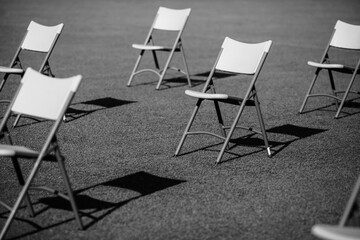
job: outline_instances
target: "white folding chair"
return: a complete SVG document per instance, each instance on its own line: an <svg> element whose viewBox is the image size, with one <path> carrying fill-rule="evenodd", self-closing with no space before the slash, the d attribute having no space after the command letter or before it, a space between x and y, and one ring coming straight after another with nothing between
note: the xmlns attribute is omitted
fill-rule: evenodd
<svg viewBox="0 0 360 240"><path fill-rule="evenodd" d="M255 44L250 44L237 41L230 38L226 37L222 45L220 52L206 82L202 92L199 92L191 90L186 90L184 94L198 99L195 108L183 134L174 156L178 155L185 140L188 135L199 134L206 134L217 137L223 140L224 142L217 158L216 163L219 163L228 145L234 131L237 127L251 131L262 135L264 140L265 146L269 157L271 156L271 152L267 138L264 123L260 109L260 106L255 85L261 70L273 42L269 41ZM238 96L231 96L227 94L216 93L213 80L213 76L216 71L235 74L248 75L252 77L248 88L244 97L242 99ZM221 135L215 133L204 131L189 131L201 104L205 100L209 100L214 102L220 128ZM245 107L252 103L254 104L256 109L261 131L258 131L251 127L238 126L238 123ZM231 126L224 125L223 119L220 110L219 102L235 105L241 105L236 116L233 121ZM227 128L229 131L226 135Z"/></svg>
<svg viewBox="0 0 360 240"><path fill-rule="evenodd" d="M5 75L0 85L0 91L1 91L8 77L12 74L23 75L24 71L20 59L20 55L22 51L40 52L45 54L44 60L42 62L39 72L50 76L54 76L51 70L49 62L49 58L62 31L64 24L59 24L55 26L45 26L35 22L31 21L27 29L27 31L9 66L10 67L0 66L0 73L4 73Z"/></svg>
<svg viewBox="0 0 360 240"><path fill-rule="evenodd" d="M321 59L319 63L316 62L308 61L308 65L316 68L315 74L306 95L301 107L298 113L302 113L309 97L329 97L335 99L335 103L337 110L334 118L338 118L340 113L349 94L352 93L360 94L358 91L350 91L360 67L360 56L354 66L347 66L341 63L332 62L330 56L330 52L336 50L351 54L355 53L354 50L356 51L360 50L360 25L352 25L338 20L334 28L333 33ZM327 70L328 72L332 93L312 93L313 88L321 70ZM345 91L336 90L335 84L333 76L333 72L338 72L352 75ZM342 98L338 95L343 93Z"/></svg>
<svg viewBox="0 0 360 240"><path fill-rule="evenodd" d="M329 240L360 240L360 227L349 226L345 226L345 225L349 219L354 208L355 203L360 189L360 176L359 176L348 201L339 224L340 225L317 224L313 226L311 230L312 234L322 239Z"/></svg>
<svg viewBox="0 0 360 240"><path fill-rule="evenodd" d="M191 10L190 8L181 10L165 8L166 7L160 7L153 22L144 44L133 44L132 47L136 49L140 50L140 52L129 80L126 86L130 86L134 76L140 73L145 72L152 72L158 75L159 79L157 84L156 89L159 89L161 84L168 69L175 70L186 75L189 86L191 86L191 82L189 74L188 67L185 56L183 44L181 37L190 14ZM164 32L177 32L176 36L175 41L167 43L168 45L163 44L161 45L156 45L154 39L157 31ZM139 65L146 51L151 51L152 53L156 69L146 68L138 70ZM184 66L184 70L170 65L172 59L175 52L180 52L182 55ZM159 62L157 57L156 52L169 52L166 62L163 68L160 68Z"/></svg>
<svg viewBox="0 0 360 240"><path fill-rule="evenodd" d="M0 73L5 74L0 84L0 90L1 92L7 80L10 75L16 75L23 76L25 69L24 71L20 57L22 52L25 51L33 53L41 53L45 56L38 71L46 75L54 77L54 75L50 67L49 59L60 35L62 31L64 24L59 24L55 26L45 26L35 22L31 21L27 29L27 31L10 64L9 67L4 66L0 66ZM19 114L13 125L16 126L19 120L20 116ZM3 100L0 102L9 102L9 100ZM33 68L35 66L30 66Z"/></svg>
<svg viewBox="0 0 360 240"><path fill-rule="evenodd" d="M23 77L14 98L10 104L0 125L0 136L7 142L4 144L0 144L0 157L4 158L6 157L11 158L19 183L22 187L14 205L12 207L1 200L0 204L10 211L9 215L3 227L0 235L0 239L4 238L22 202L24 201L33 217L34 212L28 192L30 190L45 190L69 200L77 222L80 228L83 229L82 221L79 216L77 207L68 176L65 169L64 158L60 151L59 144L57 140L56 134L62 121L63 117L77 90L81 81L80 75L69 78L64 78L60 79L46 76L28 67ZM40 150L34 150L24 146L18 145L13 145L13 139L7 125L8 120L13 113L44 119L53 122L53 123ZM48 159L55 159L58 164L66 188L67 194L62 193L47 186L35 186L33 183L42 161ZM25 181L18 160L20 159L34 159L34 164ZM38 134L37 137L25 135L17 138L20 141L25 138L34 139L39 139Z"/></svg>

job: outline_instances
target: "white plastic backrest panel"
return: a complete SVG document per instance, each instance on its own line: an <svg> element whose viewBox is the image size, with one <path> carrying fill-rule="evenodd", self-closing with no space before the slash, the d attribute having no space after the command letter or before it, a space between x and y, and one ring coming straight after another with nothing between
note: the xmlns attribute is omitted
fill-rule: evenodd
<svg viewBox="0 0 360 240"><path fill-rule="evenodd" d="M343 22L339 20L338 20L335 26L335 32L332 38L330 45L336 47L340 48L353 49L360 49L360 25L354 25Z"/></svg>
<svg viewBox="0 0 360 240"><path fill-rule="evenodd" d="M22 44L21 48L24 49L35 51L44 52L48 52L50 49L55 39L57 34L60 34L64 25L62 23L58 25L54 26L45 26L37 23L33 21L31 21L27 29L28 31L26 36Z"/></svg>
<svg viewBox="0 0 360 240"><path fill-rule="evenodd" d="M216 69L224 71L239 73L248 74L254 74L256 71L264 53L269 52L272 42L270 40L265 42L252 44L245 43L234 40L230 38L226 37L222 45L222 52L216 65Z"/></svg>
<svg viewBox="0 0 360 240"><path fill-rule="evenodd" d="M18 94L11 111L13 111L24 114L47 119L54 120L58 119L62 110L67 99L71 92L76 92L81 81L81 75L68 78L54 78L46 76L30 68L29 67L26 71L24 76L21 81L21 89Z"/></svg>
<svg viewBox="0 0 360 240"><path fill-rule="evenodd" d="M171 9L163 7L160 7L157 13L156 19L153 27L156 29L162 30L175 31L179 31L183 29L186 22L190 14L191 10L190 8L186 9L176 10L178 9Z"/></svg>

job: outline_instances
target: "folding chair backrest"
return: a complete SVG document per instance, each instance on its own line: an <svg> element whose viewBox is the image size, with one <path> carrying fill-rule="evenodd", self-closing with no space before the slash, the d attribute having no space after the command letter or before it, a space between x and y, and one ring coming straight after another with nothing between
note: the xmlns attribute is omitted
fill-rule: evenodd
<svg viewBox="0 0 360 240"><path fill-rule="evenodd" d="M190 8L186 9L176 10L178 9L171 9L163 7L159 7L156 18L154 21L153 27L154 29L172 31L181 31L184 27L190 14L191 10Z"/></svg>
<svg viewBox="0 0 360 240"><path fill-rule="evenodd" d="M65 24L59 24L55 26L45 26L37 23L33 21L31 21L27 29L27 33L22 43L21 48L24 49L32 51L45 52L49 52L54 44L55 40L56 42L57 37L61 32L64 25Z"/></svg>
<svg viewBox="0 0 360 240"><path fill-rule="evenodd" d="M252 44L240 42L227 37L226 37L222 45L222 49L219 58L215 67L215 69L228 72L247 74L254 75L258 68L262 58L264 54L269 52L272 42L270 40L265 42Z"/></svg>
<svg viewBox="0 0 360 240"><path fill-rule="evenodd" d="M65 105L69 99L77 90L81 80L81 75L68 78L55 78L44 75L28 67L22 79L19 90L15 96L11 110L18 113L50 120L56 120L62 117L62 114L68 106Z"/></svg>
<svg viewBox="0 0 360 240"><path fill-rule="evenodd" d="M339 20L338 20L334 28L334 33L330 43L330 46L341 48L357 50L360 50L360 25L354 25L343 22Z"/></svg>

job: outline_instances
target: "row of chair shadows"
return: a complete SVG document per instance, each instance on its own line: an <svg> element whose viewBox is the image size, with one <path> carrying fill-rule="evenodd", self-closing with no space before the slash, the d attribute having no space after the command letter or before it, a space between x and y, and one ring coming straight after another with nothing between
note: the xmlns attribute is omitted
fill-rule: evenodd
<svg viewBox="0 0 360 240"><path fill-rule="evenodd" d="M76 191L79 195L75 197L82 211L83 208L94 208L95 210L86 215L94 221L100 217L94 217L92 213L96 213L100 210L108 209L107 213L101 215L101 218L109 214L116 209L127 202L135 199L139 197L137 197L118 203L104 202L99 202L90 200L88 196L79 194L85 190L80 190ZM321 132L326 130L306 128L287 124L289 125L286 125L266 130L269 132L285 134L288 133L296 137L296 139L285 142L280 143L270 142L270 144L274 146L283 144L283 148L295 141ZM93 105L99 107L98 110L116 107L125 104L132 103L129 101L124 101L111 98L101 98L103 99L92 100L79 103L77 104ZM46 198L38 202L48 203L47 204L50 208L53 203L55 208L61 208L66 202L69 207L68 201L66 201L61 198L57 197L58 198ZM238 145L242 143L246 142L251 145L257 145L260 141L260 139L253 141L249 141L250 137L246 137L245 140L241 139L235 139L230 142L234 143ZM72 118L77 119L91 113L92 111L79 112L73 111L74 115L79 115ZM143 195L153 192L152 187L146 187L147 190L139 190ZM116 180L99 185L117 185ZM224 76L222 77L228 76L220 73L219 77ZM38 227L36 231L40 231ZM71 111L69 113L71 116ZM83 207L83 202L85 203Z"/></svg>
<svg viewBox="0 0 360 240"><path fill-rule="evenodd" d="M187 9L177 10L160 7L154 20L144 44L133 44L133 47L140 50L140 53L128 83L130 85L134 75L146 71L153 72L159 76L159 80L156 89L159 89L167 70L170 69L183 73L186 77L190 87L192 86L190 77L183 48L183 43L181 36L191 11L191 9ZM352 85L359 70L360 61L359 59L355 67L350 67L340 64L330 62L329 51L330 48L346 48L350 50L360 49L359 36L354 32L359 32L360 27L342 22L338 21L335 26L333 34L319 63L309 61L308 64L316 69L315 75L299 112L302 113L307 102L308 98L322 96L334 98L337 111L334 118L339 118L340 112L347 100L349 93L360 93L351 90ZM23 41L9 67L0 67L1 72L5 73L5 78L10 74L15 74L23 76L24 72L18 55L21 50L33 50L47 53L44 62L38 71L49 76L54 76L50 68L48 59L57 40L62 30L63 24L51 28L47 28L33 22L31 22ZM218 101L226 103L240 102L243 108L249 100L253 100L257 109L258 117L260 120L261 132L256 132L263 135L263 140L269 156L273 155L270 149L258 104L255 87L254 80L243 100L224 94L206 93L206 91L214 88L208 84L212 84L212 79L208 78L204 88L203 92L187 91L186 94L192 97L198 98L198 103L204 100L210 100L215 102L216 105ZM230 62L239 62L245 66L238 66L246 71L241 73L258 75L271 45L271 41L260 43L266 45L263 50L263 54L260 60L261 64L254 62L249 64L250 58L239 57L237 54L233 55L233 61L224 60L219 69L227 71L236 67ZM178 31L175 42L171 47L159 46L154 44L153 32L156 30L163 30ZM321 70L328 71L331 86L332 94L326 94L312 93L313 87ZM351 73L350 83L345 91L338 91L335 87L332 72ZM138 66L145 51L151 51L153 55L154 60L157 70L148 69L138 70ZM226 52L228 57L232 53L237 52L241 53L243 51L227 51L227 47L247 44L239 42L229 44L234 41L226 38L224 42L213 70L210 72L212 75L214 69L218 68L218 61L221 61L222 51ZM223 154L229 143L243 142L244 138L237 139L231 139L231 135L234 130L232 126L228 137L221 136L225 141L216 162L220 162ZM171 59L175 52L179 52L183 55L184 69L181 69L170 66ZM40 31L46 29L49 33L48 39L49 45L44 49L38 43L38 36ZM170 53L163 69L160 68L155 51L161 51ZM80 117L88 114L92 111L70 110L68 115L73 116L77 114ZM35 153L19 149L18 153L33 156ZM175 154L178 154L184 139L184 137L181 141ZM186 129L183 137L194 132L190 132ZM22 194L20 200L27 195L26 190ZM250 54L250 50L240 47L244 51ZM16 125L20 116L19 114L14 125ZM76 214L76 207L71 206ZM344 93L342 97L338 97L340 93ZM239 118L243 109L239 110ZM236 124L239 119L237 117L234 122ZM173 80L180 81L181 77ZM16 203L15 210L19 207ZM54 137L53 141L46 144L53 144ZM284 145L292 143L288 141ZM58 157L56 161L62 161ZM249 136L244 139L249 140ZM281 131L275 128L275 131ZM8 224L5 228L9 228Z"/></svg>
<svg viewBox="0 0 360 240"><path fill-rule="evenodd" d="M213 75L215 70L224 70L227 72L229 72L227 68L220 64L220 68L218 63L224 61L221 57L223 53L228 54L233 51L229 51L224 47L236 45L239 48L244 48L244 45L231 39L226 38L218 59L213 69L210 73L211 76L206 81L203 92L188 91L188 95L201 99L207 99L215 101L213 102L221 101L225 103L235 103L242 106L247 106L252 102L255 104L250 104L257 107L258 116L263 129L262 131L264 138L266 149L269 155L273 153L269 153L269 146L266 138L264 124L261 116L259 107L257 101L255 86L255 81L257 77L259 71L259 67L250 66L246 65L245 70L250 70L245 74L254 74L255 76L252 81L247 93L245 100L241 100L235 97L229 97L227 94L226 96L222 94L218 95L214 92L210 93L204 93L209 89L214 89L213 82ZM103 108L117 106L123 104L122 102L113 103L117 101L107 99L103 100L88 101L84 103L99 105ZM259 64L264 62L267 53L270 48L271 42L272 41L261 43L260 47L263 48L265 55L261 55L262 51L258 52L258 57L261 57L261 61L256 63ZM231 139L231 133L227 139L226 147L230 143L237 143L235 142L243 139ZM91 111L80 112L72 111L81 116L81 114L85 115L90 113ZM219 76L225 76L222 72ZM240 119L236 119L234 123L235 123ZM235 71L236 74L240 73ZM247 141L249 138L247 136ZM24 197L25 195L21 196Z"/></svg>
<svg viewBox="0 0 360 240"><path fill-rule="evenodd" d="M159 176L142 171L132 174L92 185L74 191L76 201L78 205L78 209L81 217L85 223L84 229L87 229L113 212L130 202L157 192L162 191L186 182L185 180L173 179ZM73 211L68 201L60 197L54 196L56 197L46 197L40 198L32 205L40 209L34 214L37 216L42 214L50 209L69 211ZM134 196L124 200L112 202L92 197L90 191L95 191L100 187L110 188L106 191L110 193L112 188L129 190L134 192ZM12 236L11 239L17 239L32 235L45 230L50 229L74 220L73 216L64 220L46 226L42 226L26 218L15 217L16 220L28 225L33 229L26 232L22 232L16 236ZM0 213L0 218L6 218L7 212ZM118 199L118 191L113 199Z"/></svg>

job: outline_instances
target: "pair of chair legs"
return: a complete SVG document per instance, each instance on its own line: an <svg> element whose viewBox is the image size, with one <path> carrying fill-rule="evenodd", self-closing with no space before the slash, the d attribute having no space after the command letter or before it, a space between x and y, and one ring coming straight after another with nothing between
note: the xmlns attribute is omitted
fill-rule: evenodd
<svg viewBox="0 0 360 240"><path fill-rule="evenodd" d="M271 156L271 151L268 142L263 119L261 112L255 84L272 45L272 40L259 43L251 44L242 42L226 37L224 40L215 62L211 70L202 92L190 90L186 90L185 94L198 99L194 110L186 127L179 144L175 152L175 156L178 155L182 147L187 136L195 134L205 134L220 138L224 141L219 154L215 162L220 163L226 149L227 149L233 134L236 128L240 128L248 130L263 136L265 147L269 157ZM214 102L220 129L221 135L205 131L189 131L199 110L201 103L206 100ZM235 75L238 81L245 81L250 83L243 98L236 96L232 96L225 93L216 93L213 77L216 72L227 74ZM246 106L254 105L256 109L257 115L260 124L261 132L251 128L238 125L240 119ZM225 126L220 110L219 101L220 103L240 106L236 115L230 126Z"/></svg>
<svg viewBox="0 0 360 240"><path fill-rule="evenodd" d="M216 164L220 163L225 151L229 148L229 144L233 134L236 128L244 129L262 135L267 153L270 158L272 154L268 141L264 123L257 95L255 90L252 91L253 100L241 101L239 110L233 121L231 126L225 126L221 113L219 103L219 99L216 100L212 99L205 99L199 98L194 109L192 114L179 143L175 152L175 156L178 156L187 136L190 135L205 134L213 136L222 139L224 142L219 153L215 162ZM214 102L216 112L220 129L221 135L210 132L202 131L190 131L192 125L199 110L201 103L205 100L210 100ZM261 131L258 131L252 128L238 125L239 121L244 110L246 105L250 103L251 101L255 106L256 111ZM234 104L239 104L237 100L233 101L227 101L227 103ZM225 130L229 130L228 134Z"/></svg>
<svg viewBox="0 0 360 240"><path fill-rule="evenodd" d="M26 181L24 179L18 160L18 158L24 157L29 158L33 153L28 151L28 149L9 149L8 152L13 156L11 157L12 161L18 181L22 188L16 200L15 204L11 207L0 200L0 204L10 211L4 226L1 231L0 239L3 239L8 231L13 220L22 203L25 202L28 210L31 217L35 216L35 212L32 205L31 199L28 193L29 190L44 190L57 195L69 201L72 209L74 213L76 221L80 229L84 228L80 217L78 211L78 209L71 186L70 181L65 168L64 162L64 158L61 154L59 148L55 144L54 149L55 157L59 167L61 174L63 180L67 191L67 195L46 186L32 186L33 181L38 171L43 160L41 157L38 157L35 162L33 168L32 168ZM5 152L4 150L1 150L1 154Z"/></svg>
<svg viewBox="0 0 360 240"><path fill-rule="evenodd" d="M140 53L138 57L130 77L127 86L130 86L133 80L135 75L145 72L152 72L156 74L159 78L156 88L157 90L159 89L167 71L169 69L177 71L185 75L187 79L189 85L191 88L191 81L184 51L182 44L180 42L180 45L174 49L165 48L165 47L146 45L134 44L133 47L137 49L140 49ZM152 52L153 57L156 70L147 68L139 70L138 69L144 54L147 50ZM173 55L177 52L181 53L184 66L184 70L170 65ZM170 52L165 64L164 68L160 67L157 55L156 56L156 51Z"/></svg>
<svg viewBox="0 0 360 240"><path fill-rule="evenodd" d="M352 91L351 89L355 80L356 76L359 71L359 68L360 60L356 68L347 68L342 65L339 66L339 68L333 65L317 64L309 61L309 65L317 67L315 74L312 80L309 88L307 92L304 100L300 108L299 113L303 113L306 104L309 98L316 97L328 97L333 98L337 110L336 111L335 118L339 118L342 109L347 100L350 93L356 94L360 94L360 91ZM331 89L332 94L318 93L312 93L312 91L321 71L324 70L328 72ZM336 89L335 83L333 75L333 71L335 71L347 74L352 74L349 82L345 90L340 91ZM341 98L339 94L344 94Z"/></svg>
<svg viewBox="0 0 360 240"><path fill-rule="evenodd" d="M191 82L184 52L182 39L181 37L186 25L188 19L191 12L191 8L183 9L172 9L164 7L159 7L150 29L146 38L144 44L133 44L132 47L140 51L139 55L127 85L130 86L134 76L139 73L146 71L154 72L159 78L156 88L158 90L168 69L173 69L186 75L189 86L191 86ZM143 56L146 51L151 51L153 56L156 69L146 69L138 70L138 67ZM169 66L175 52L181 52L185 69L185 70ZM164 68L161 69L156 54L157 51L162 52L169 52ZM167 43L155 44L155 37L161 36L162 34L166 34ZM175 38L171 40L168 34L172 35L176 34Z"/></svg>

